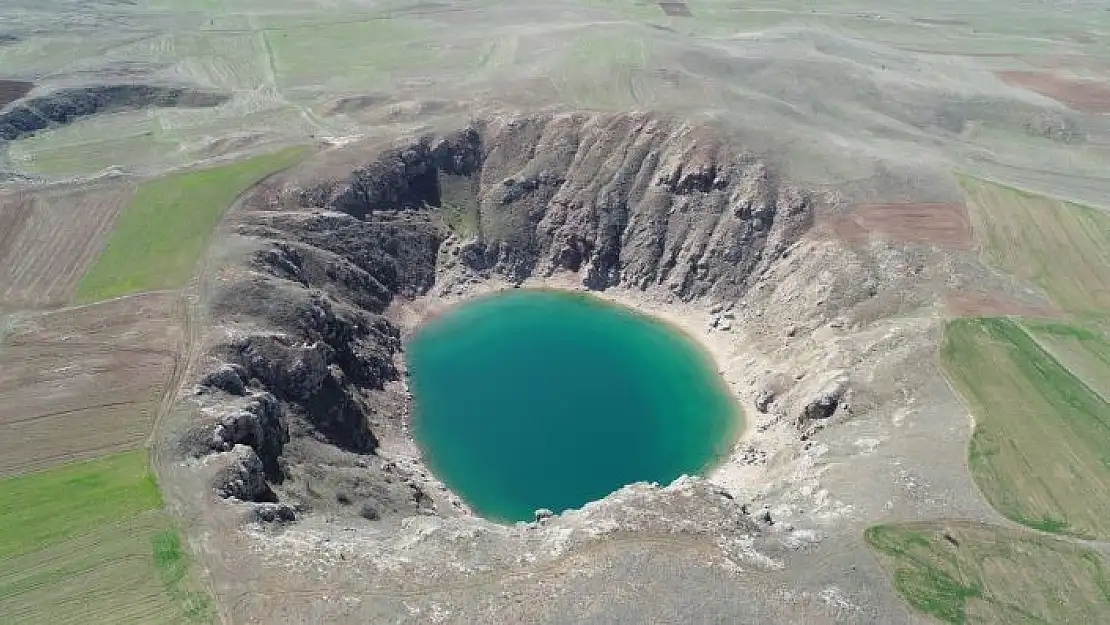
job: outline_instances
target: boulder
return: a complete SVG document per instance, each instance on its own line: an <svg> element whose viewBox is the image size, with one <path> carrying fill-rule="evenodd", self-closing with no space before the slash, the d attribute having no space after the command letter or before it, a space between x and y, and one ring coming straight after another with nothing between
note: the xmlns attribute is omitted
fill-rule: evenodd
<svg viewBox="0 0 1110 625"><path fill-rule="evenodd" d="M775 401L776 397L775 393L769 389L765 388L760 390L757 394L754 402L757 409L760 413L767 413L771 405Z"/></svg>
<svg viewBox="0 0 1110 625"><path fill-rule="evenodd" d="M848 389L848 378L842 375L838 375L823 385L820 389L805 405L799 420L799 425L812 421L828 419L835 413Z"/></svg>
<svg viewBox="0 0 1110 625"><path fill-rule="evenodd" d="M281 405L271 393L262 392L254 395L240 408L232 408L219 417L212 432L211 447L212 451L229 451L236 445L246 445L255 450L265 467L267 476L271 479L278 479L278 458L290 437L287 426L281 417Z"/></svg>
<svg viewBox="0 0 1110 625"><path fill-rule="evenodd" d="M275 498L266 481L263 463L255 451L246 445L235 445L230 451L217 455L216 461L222 465L213 483L213 487L217 494L224 498L258 502L272 502Z"/></svg>
<svg viewBox="0 0 1110 625"><path fill-rule="evenodd" d="M296 520L296 512L293 506L288 504L276 503L257 503L251 505L250 513L250 520L260 523L275 523L282 524L292 522Z"/></svg>
<svg viewBox="0 0 1110 625"><path fill-rule="evenodd" d="M245 395L246 389L247 372L242 366L234 364L224 364L217 369L203 376L199 382L202 389L211 388L217 389L232 395L241 396Z"/></svg>

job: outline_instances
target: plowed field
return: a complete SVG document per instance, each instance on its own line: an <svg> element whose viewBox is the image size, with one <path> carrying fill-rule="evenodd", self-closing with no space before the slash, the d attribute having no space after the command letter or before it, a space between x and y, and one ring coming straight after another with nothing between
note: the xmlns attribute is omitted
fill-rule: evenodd
<svg viewBox="0 0 1110 625"><path fill-rule="evenodd" d="M128 187L112 187L95 190L32 196L14 195L0 198L0 309L12 310L61 306L71 300L77 282L99 253L121 210L129 201L133 190Z"/></svg>
<svg viewBox="0 0 1110 625"><path fill-rule="evenodd" d="M864 204L847 215L839 216L832 223L833 230L841 238L851 241L865 240L873 233L883 238L900 242L935 246L948 249L969 249L973 242L971 223L966 210L962 205L942 203Z"/></svg>
<svg viewBox="0 0 1110 625"><path fill-rule="evenodd" d="M172 315L178 298L174 293L136 297L52 313L17 317L0 347L0 477L141 446L149 434L162 393L177 356L178 327Z"/></svg>

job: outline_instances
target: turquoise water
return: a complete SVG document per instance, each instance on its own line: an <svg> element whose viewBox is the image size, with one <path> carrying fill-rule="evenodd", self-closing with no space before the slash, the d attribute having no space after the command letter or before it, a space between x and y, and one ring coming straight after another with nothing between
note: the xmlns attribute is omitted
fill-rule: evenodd
<svg viewBox="0 0 1110 625"><path fill-rule="evenodd" d="M463 303L420 329L407 348L414 404L413 433L433 471L480 515L499 521L532 520L534 509L548 508L558 512L598 499L637 480L668 483L682 474L700 473L726 454L740 429L740 413L708 357L690 339L669 326L585 295L536 290L516 290Z"/></svg>

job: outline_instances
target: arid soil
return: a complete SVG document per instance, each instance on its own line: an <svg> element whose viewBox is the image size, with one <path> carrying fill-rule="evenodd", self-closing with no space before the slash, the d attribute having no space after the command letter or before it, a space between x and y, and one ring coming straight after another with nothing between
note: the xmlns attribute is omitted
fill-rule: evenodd
<svg viewBox="0 0 1110 625"><path fill-rule="evenodd" d="M873 233L883 238L902 243L932 245L943 248L969 249L973 243L971 223L965 207L957 204L923 203L919 204L878 204L858 206L846 215L838 215L832 221L832 227L836 234L848 241L858 242L866 240Z"/></svg>
<svg viewBox="0 0 1110 625"><path fill-rule="evenodd" d="M78 281L102 249L119 213L126 205L132 195L132 188L121 185L76 191L0 196L0 310L16 310L55 307L69 302Z"/></svg>
<svg viewBox="0 0 1110 625"><path fill-rule="evenodd" d="M969 22L963 20L951 18L912 18L915 23L937 26L968 26Z"/></svg>
<svg viewBox="0 0 1110 625"><path fill-rule="evenodd" d="M139 296L51 313L25 313L9 317L7 331L0 343L0 477L138 447L146 441L178 352L177 294Z"/></svg>
<svg viewBox="0 0 1110 625"><path fill-rule="evenodd" d="M1110 113L1110 83L1100 80L1064 77L1057 74L1025 71L999 71L998 75L1003 81L1010 85L1030 90L1061 102L1074 110L1093 113Z"/></svg>

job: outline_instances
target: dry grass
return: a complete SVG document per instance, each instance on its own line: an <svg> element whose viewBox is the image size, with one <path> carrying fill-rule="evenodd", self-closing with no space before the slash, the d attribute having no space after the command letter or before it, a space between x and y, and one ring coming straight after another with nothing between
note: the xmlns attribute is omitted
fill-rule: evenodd
<svg viewBox="0 0 1110 625"><path fill-rule="evenodd" d="M964 176L961 181L967 194L974 227L990 262L999 268L1038 285L1052 301L1066 311L1083 316L1105 317L1110 309L1110 215L1096 209L1035 195Z"/></svg>
<svg viewBox="0 0 1110 625"><path fill-rule="evenodd" d="M140 446L146 440L164 388L176 359L179 330L174 315L177 298L172 293L119 300L92 306L17 318L0 345L0 477Z"/></svg>
<svg viewBox="0 0 1110 625"><path fill-rule="evenodd" d="M969 469L986 499L1007 518L1037 529L1083 537L1110 538L1110 465L1107 461L1110 444L1110 405L1045 351L1015 322L1005 319L966 319L949 322L941 352L942 362L953 383L967 401L976 423L969 451Z"/></svg>
<svg viewBox="0 0 1110 625"><path fill-rule="evenodd" d="M133 190L129 187L119 186L87 191L0 197L0 308L17 309L54 307L71 301L77 283L101 250L120 212L130 199Z"/></svg>
<svg viewBox="0 0 1110 625"><path fill-rule="evenodd" d="M1095 552L1072 544L1027 532L986 525L957 522L921 522L873 526L865 534L866 540L891 575L896 589L915 609L948 623L1105 623L1110 615L1110 572L1104 559Z"/></svg>

